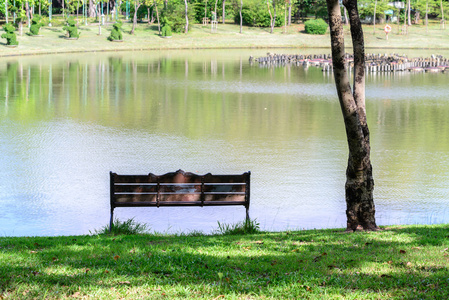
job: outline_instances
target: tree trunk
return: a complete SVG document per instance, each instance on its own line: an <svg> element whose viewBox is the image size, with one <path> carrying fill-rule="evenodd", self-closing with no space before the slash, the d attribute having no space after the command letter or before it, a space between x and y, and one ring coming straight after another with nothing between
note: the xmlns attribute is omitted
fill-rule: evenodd
<svg viewBox="0 0 449 300"><path fill-rule="evenodd" d="M378 230L375 220L375 208L373 198L374 183L370 158L370 149L369 132L366 120L365 99L365 60L363 32L357 8L357 0L343 0L343 4L348 9L354 57L354 74L353 89L352 91L346 66L344 42L344 35L339 0L326 0L328 9L331 40L332 56L336 88L344 120L349 151L348 165L346 172L345 196L347 208L346 212L347 218L347 231L354 231L358 229L371 230Z"/></svg>
<svg viewBox="0 0 449 300"><path fill-rule="evenodd" d="M426 13L425 17L426 27L426 34L428 34L428 0L426 0Z"/></svg>
<svg viewBox="0 0 449 300"><path fill-rule="evenodd" d="M215 3L214 11L215 15L215 20L217 23L218 25L218 21L217 8L218 0L216 0Z"/></svg>
<svg viewBox="0 0 449 300"><path fill-rule="evenodd" d="M8 24L8 0L5 0L5 14L6 24Z"/></svg>
<svg viewBox="0 0 449 300"><path fill-rule="evenodd" d="M185 17L186 21L185 30L185 34L189 33L188 32L189 25L188 12L188 4L187 0L184 0L185 4Z"/></svg>
<svg viewBox="0 0 449 300"><path fill-rule="evenodd" d="M377 4L377 0L375 2L374 12L373 23L373 35L375 35L376 25L376 14Z"/></svg>
<svg viewBox="0 0 449 300"><path fill-rule="evenodd" d="M242 32L242 14L243 0L241 0L240 3L239 16L240 14L240 35Z"/></svg>
<svg viewBox="0 0 449 300"><path fill-rule="evenodd" d="M207 25L207 20L206 22L207 14L207 0L205 2L204 17L203 21L203 25Z"/></svg>
<svg viewBox="0 0 449 300"><path fill-rule="evenodd" d="M411 7L410 0L407 0L407 8L408 24L407 22L408 26L411 26L412 25L411 20Z"/></svg>
<svg viewBox="0 0 449 300"><path fill-rule="evenodd" d="M288 0L288 26L291 26L292 10L292 4L291 0Z"/></svg>
<svg viewBox="0 0 449 300"><path fill-rule="evenodd" d="M227 0L223 0L222 5L222 23L224 26L225 22L225 1Z"/></svg>
<svg viewBox="0 0 449 300"><path fill-rule="evenodd" d="M93 0L89 0L89 6L88 15L91 19L92 18L96 16L96 6L94 4Z"/></svg>
<svg viewBox="0 0 449 300"><path fill-rule="evenodd" d="M346 7L344 7L344 11L345 21L345 25L349 25L348 14L347 16L347 11Z"/></svg>
<svg viewBox="0 0 449 300"><path fill-rule="evenodd" d="M157 2L155 0L154 5L156 10L156 14L158 25L158 34L160 35L161 33L160 22L158 10L157 6Z"/></svg>
<svg viewBox="0 0 449 300"><path fill-rule="evenodd" d="M446 28L445 27L445 23L444 14L443 4L442 0L440 0L441 11L442 21L441 19L442 29Z"/></svg>
<svg viewBox="0 0 449 300"><path fill-rule="evenodd" d="M26 15L28 18L27 24L29 28L30 24L30 23L33 17L31 10L29 6L29 4L27 0L25 5L26 11Z"/></svg>
<svg viewBox="0 0 449 300"><path fill-rule="evenodd" d="M270 17L270 27L271 29L270 33L273 33L273 25L272 27L273 22L273 18L269 4L268 0L267 2L267 6Z"/></svg>
<svg viewBox="0 0 449 300"><path fill-rule="evenodd" d="M136 1L135 4L135 9L133 18L133 22L132 29L130 33L133 35L137 24L137 12L141 5L140 1Z"/></svg>
<svg viewBox="0 0 449 300"><path fill-rule="evenodd" d="M275 32L274 31L275 24L277 15L276 11L276 7L275 0L273 0L272 5L273 5L274 13L274 14L271 26L271 33Z"/></svg>

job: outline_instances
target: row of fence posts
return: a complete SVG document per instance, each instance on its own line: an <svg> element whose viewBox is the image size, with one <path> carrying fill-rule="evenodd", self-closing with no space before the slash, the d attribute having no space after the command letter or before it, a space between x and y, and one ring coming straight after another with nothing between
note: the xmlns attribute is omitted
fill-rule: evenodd
<svg viewBox="0 0 449 300"><path fill-rule="evenodd" d="M428 58L417 58L409 59L405 56L394 54L390 55L372 54L367 54L365 60L365 69L366 73L383 72L423 71L434 72L449 70L449 60L441 56L437 56L433 55ZM292 65L308 67L312 65L314 66L321 67L323 72L331 72L333 68L332 67L331 55L321 54L323 55L297 55L275 54L268 53L268 55L264 57L255 58L251 56L249 59L250 63L258 62L260 67L269 66L279 66ZM345 55L348 69L352 72L353 64L353 56L349 54Z"/></svg>

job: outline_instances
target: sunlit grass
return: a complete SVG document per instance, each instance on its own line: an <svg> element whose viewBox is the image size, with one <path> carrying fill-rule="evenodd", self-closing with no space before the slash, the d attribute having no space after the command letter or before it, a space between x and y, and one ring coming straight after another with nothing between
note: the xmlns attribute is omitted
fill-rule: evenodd
<svg viewBox="0 0 449 300"><path fill-rule="evenodd" d="M164 298L175 299L195 298L256 299L382 299L447 299L449 295L449 225L444 225L394 227L377 232L345 233L341 230L318 230L238 235L202 235L190 236L186 234L168 235L156 234L71 236L67 237L0 237L0 298L23 299L63 299L69 297L81 297L93 299L160 299Z"/></svg>
<svg viewBox="0 0 449 300"><path fill-rule="evenodd" d="M269 33L269 28L249 27L244 27L241 35L239 25L229 22L224 25L219 23L217 33L211 33L210 27L199 24L192 24L188 34L180 33L174 33L172 39L163 39L158 35L157 26L139 22L134 35L129 34L133 23L125 22L123 26L124 43L116 43L106 40L112 28L112 22L102 27L100 36L98 24L92 20L86 25L82 22L78 25L82 36L77 40L65 40L65 33L62 29L63 22L53 18L53 27L42 27L40 32L43 36L38 39L25 35L28 29L24 29L24 35L18 36L19 46L15 48L4 47L4 39L2 42L0 56L53 53L107 51L136 50L196 49L235 48L298 48L298 52L303 48L327 48L326 53L330 48L330 42L329 31L324 35L309 35L304 32L304 24L293 24L286 35L281 27L276 28L273 34ZM393 24L387 41L383 30L384 24L377 24L375 30L372 25L363 25L365 38L365 47L373 49L399 49L403 48L414 49L449 49L449 25L445 30L441 29L438 22L432 22L427 29L423 24L410 26L407 35L401 34L400 28ZM350 52L351 40L349 27L345 25L346 46Z"/></svg>

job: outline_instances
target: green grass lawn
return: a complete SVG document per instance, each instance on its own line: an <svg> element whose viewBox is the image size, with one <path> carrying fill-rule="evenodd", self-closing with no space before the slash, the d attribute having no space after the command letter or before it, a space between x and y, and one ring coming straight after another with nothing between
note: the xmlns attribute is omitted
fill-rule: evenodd
<svg viewBox="0 0 449 300"><path fill-rule="evenodd" d="M59 299L72 298L95 299L187 299L195 298L214 299L449 299L449 225L428 226L409 226L385 228L378 232L345 233L341 230L316 230L250 234L246 235L163 235L159 234L71 236L61 237L0 237L0 299Z"/></svg>
<svg viewBox="0 0 449 300"><path fill-rule="evenodd" d="M31 37L27 35L28 30L25 26L22 36L18 36L19 46L15 48L7 48L5 39L0 39L0 56L71 52L112 51L135 50L148 50L220 48L330 48L330 38L328 33L324 35L311 35L304 33L304 24L295 24L290 27L288 33L283 33L283 28L276 28L273 34L269 34L269 28L244 27L241 35L239 31L239 26L234 24L219 24L217 32L212 34L209 26L202 26L202 24L193 24L188 34L173 34L173 38L167 39L161 38L158 34L157 25L149 25L145 23L139 23L134 35L129 34L132 24L128 22L123 24L124 34L124 43L111 42L107 40L112 28L112 23L102 27L100 36L98 23L90 23L86 26L81 22L79 28L82 36L77 40L65 40L65 33L62 29L62 23L54 19L52 27L43 27L40 31L41 37ZM427 30L424 25L414 25L409 27L407 35L400 34L400 28L396 25L392 24L392 30L387 41L383 30L384 24L377 25L374 33L373 26L364 25L366 49L449 49L449 29L442 30L437 23L431 23ZM349 52L351 44L349 28L345 26L346 44Z"/></svg>

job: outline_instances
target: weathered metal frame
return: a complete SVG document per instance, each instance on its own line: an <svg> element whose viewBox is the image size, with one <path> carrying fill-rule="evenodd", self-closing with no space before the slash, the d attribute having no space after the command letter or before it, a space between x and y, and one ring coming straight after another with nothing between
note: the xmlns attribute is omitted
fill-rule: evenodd
<svg viewBox="0 0 449 300"><path fill-rule="evenodd" d="M178 170L178 171L161 175L155 175L151 173L147 175L119 175L110 171L110 226L109 230L111 231L113 223L113 215L115 207L162 207L160 206L175 207L232 206L241 205L246 207L246 221L250 220L249 214L250 198L250 178L251 172L235 175L213 175L209 173L204 175L195 174ZM206 187L211 186L227 186L242 186L245 191L238 191L216 192L206 191ZM194 192L165 192L160 190L165 186L179 187L186 186L190 186L194 189L199 190ZM177 198L181 197L182 201L162 201L160 196L168 196L172 196ZM178 175L185 180L190 179L192 182L175 182L169 178L175 179ZM135 200L144 197L154 198L155 195L156 201L143 201ZM234 195L245 199L240 201L232 200L215 200L228 198L233 199ZM200 200L192 201L188 199L188 195L198 195ZM128 201L122 202L118 201L121 197ZM140 189L154 190L152 191L138 191ZM206 197L212 198L213 200L206 200Z"/></svg>

